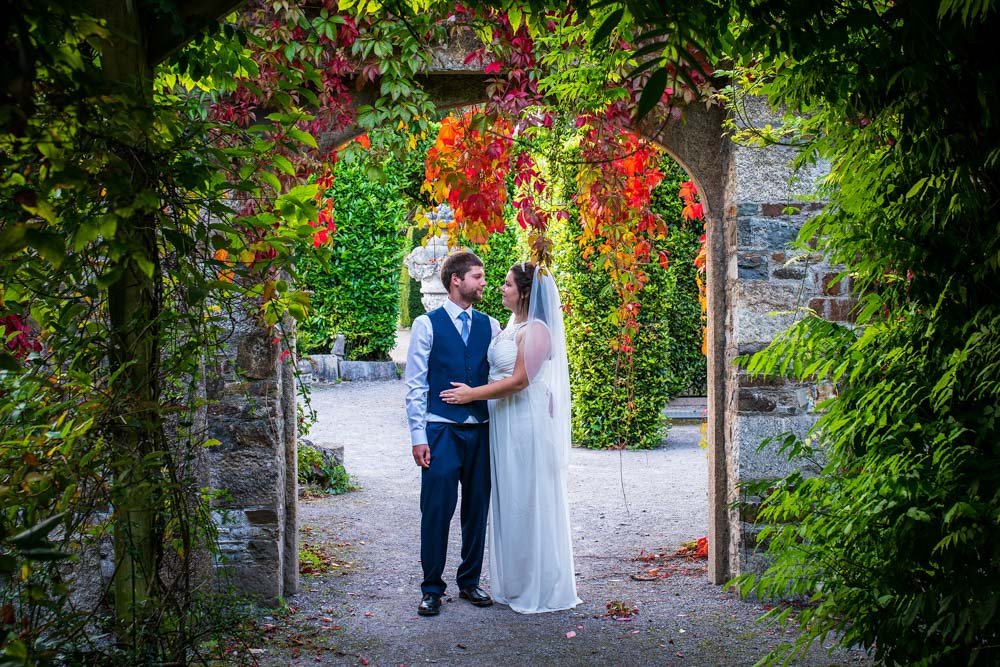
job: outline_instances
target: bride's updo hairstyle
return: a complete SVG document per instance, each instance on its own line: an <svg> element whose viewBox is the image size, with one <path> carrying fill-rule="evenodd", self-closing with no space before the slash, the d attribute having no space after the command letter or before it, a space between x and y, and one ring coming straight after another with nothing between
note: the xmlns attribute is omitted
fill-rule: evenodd
<svg viewBox="0 0 1000 667"><path fill-rule="evenodd" d="M513 265L510 270L513 276L514 283L518 291L518 300L516 309L514 313L527 316L529 305L532 283L535 272L535 264L528 262L521 262Z"/></svg>

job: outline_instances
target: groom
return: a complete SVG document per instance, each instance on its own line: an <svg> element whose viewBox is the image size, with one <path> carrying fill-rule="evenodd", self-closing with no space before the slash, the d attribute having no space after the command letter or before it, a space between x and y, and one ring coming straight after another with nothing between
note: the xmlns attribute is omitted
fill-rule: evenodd
<svg viewBox="0 0 1000 667"><path fill-rule="evenodd" d="M494 600L479 586L482 567L491 487L488 414L486 403L482 401L461 405L445 404L440 397L440 392L451 387L451 381L460 381L474 387L488 382L487 348L501 327L496 320L473 309L472 305L481 301L486 284L483 262L472 252L458 252L446 258L440 277L449 295L443 306L413 320L406 366L406 407L411 435L413 459L422 469L420 506L421 514L421 561L423 570L422 599L418 607L419 616L438 615L446 585L442 577L447 553L449 528L457 503L459 485L461 489L462 559L456 577L460 597L479 607L491 606Z"/></svg>

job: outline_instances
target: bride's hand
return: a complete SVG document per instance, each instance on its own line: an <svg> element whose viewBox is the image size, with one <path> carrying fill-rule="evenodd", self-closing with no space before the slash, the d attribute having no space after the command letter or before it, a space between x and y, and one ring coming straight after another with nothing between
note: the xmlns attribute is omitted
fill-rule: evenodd
<svg viewBox="0 0 1000 667"><path fill-rule="evenodd" d="M463 404L473 401L469 394L472 390L468 385L458 382L452 382L453 388L441 392L440 396L445 403L452 404Z"/></svg>

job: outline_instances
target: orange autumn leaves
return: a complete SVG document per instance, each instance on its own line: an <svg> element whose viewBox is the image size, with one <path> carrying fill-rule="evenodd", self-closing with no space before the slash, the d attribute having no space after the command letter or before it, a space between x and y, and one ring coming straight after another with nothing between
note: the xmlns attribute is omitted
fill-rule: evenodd
<svg viewBox="0 0 1000 667"><path fill-rule="evenodd" d="M580 148L582 160L576 179L577 193L574 199L580 213L581 233L577 240L589 265L607 272L621 304L610 317L620 328L621 334L610 345L630 357L639 327L640 293L648 282L647 268L654 263L666 270L670 259L665 251L656 249L667 233L667 225L651 208L652 191L664 178L658 167L660 152L642 138L603 117L590 116L578 118L577 127L582 129ZM451 243L462 237L474 244L485 243L493 233L503 231L505 224L503 214L508 198L508 176L512 174L516 190L514 203L519 224L531 231L531 244L536 261L551 262L551 242L546 235L552 215L542 210L537 201L547 188L530 155L514 147L512 122L500 117L491 118L472 110L443 120L435 145L428 151L423 189L435 202L448 204L454 212L454 220L433 222L432 233L448 233ZM682 217L696 221L704 218L704 209L693 181L683 182L679 194L684 203ZM698 261L700 273L704 273L704 247ZM704 280L699 282L704 311ZM555 216L565 216L567 211L557 211Z"/></svg>
<svg viewBox="0 0 1000 667"><path fill-rule="evenodd" d="M692 181L686 181L682 185L678 194L684 203L682 215L686 220L704 220L704 210L699 198L697 189ZM707 259L707 235L703 233L700 238L700 248L694 262L698 272L696 278L699 293L698 297L703 319L707 312L707 296L705 278ZM703 329L702 354L708 356L707 327Z"/></svg>
<svg viewBox="0 0 1000 667"><path fill-rule="evenodd" d="M436 142L428 151L425 178L422 190L438 203L447 202L454 213L454 221L442 224L437 231L446 232L454 239L458 230L473 244L485 243L491 234L504 231L503 211L507 200L506 177L510 169L512 140L511 135L513 129L509 121L502 118L490 119L470 111L459 117L451 115L442 121Z"/></svg>
<svg viewBox="0 0 1000 667"><path fill-rule="evenodd" d="M612 346L628 356L634 351L633 342L639 327L640 300L638 295L649 280L645 269L653 260L651 256L657 241L664 239L667 232L666 223L650 209L652 191L664 176L657 166L659 154L653 147L636 135L606 123L596 122L586 132L581 150L585 161L577 176L578 193L576 199L579 206L582 231L579 240L581 256L606 271L619 298L619 308L611 319L622 327L619 339L611 342ZM666 252L658 251L655 260L663 269L669 264Z"/></svg>
<svg viewBox="0 0 1000 667"><path fill-rule="evenodd" d="M334 217L334 199L328 193L333 184L334 178L331 171L327 170L317 181L318 188L316 197L319 205L319 213L316 221L309 224L317 230L313 233L312 244L317 248L331 242L332 235L336 233L336 225ZM368 138L366 134L358 138L359 143L362 138L367 142Z"/></svg>

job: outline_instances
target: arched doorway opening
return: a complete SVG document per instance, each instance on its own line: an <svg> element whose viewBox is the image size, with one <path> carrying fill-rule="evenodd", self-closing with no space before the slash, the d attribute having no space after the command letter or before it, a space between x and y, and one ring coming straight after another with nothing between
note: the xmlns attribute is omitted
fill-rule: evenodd
<svg viewBox="0 0 1000 667"><path fill-rule="evenodd" d="M730 145L723 135L724 110L714 107L708 109L698 106L689 108L683 122L665 122L653 114L638 130L681 165L698 187L705 209L707 241L707 353L708 358L706 436L708 444L708 505L709 577L715 583L722 584L734 574L730 560L729 505L735 494L729 482L726 440L726 409L727 381L733 381L736 375L726 376L736 349L725 341L726 307L727 253L735 253L735 238L726 238L723 216L726 198L725 185L730 167ZM486 76L477 71L443 69L423 76L422 83L441 109L456 108L481 103L485 98ZM343 145L361 133L356 127L323 138L330 145ZM447 52L450 59L438 58L437 62L448 62L454 67L465 68L463 56L452 49ZM362 94L357 103L366 101Z"/></svg>
<svg viewBox="0 0 1000 667"><path fill-rule="evenodd" d="M795 152L790 149L746 149L732 145L723 134L726 110L698 105L688 108L682 121L658 124L655 115L638 129L678 161L697 185L705 208L707 243L708 396L707 401L709 577L719 585L740 572L753 550L752 518L745 521L733 504L740 496L740 482L747 479L774 479L789 468L773 450L757 450L762 438L786 431L802 433L810 426L817 395L815 387L755 383L741 377L732 362L738 354L758 350L797 317L796 308L807 306L836 318L849 300L826 279L836 270L813 257L806 268L787 266L794 259L788 246L800 225L821 205L804 203L809 188L789 188L792 172L788 164ZM277 355L261 351L271 337L266 331L247 331L234 341L236 369L243 363L260 377L281 375L280 435L261 439L256 447L279 452L279 469L267 473L276 482L249 490L228 509L241 511L252 529L232 532L233 551L245 556L247 590L267 597L291 594L297 586L296 503L292 473L295 465L294 382L291 371L282 371ZM469 71L459 50L439 69L423 78L428 91L440 91L442 108L474 104L484 97L486 75ZM326 146L343 143L361 132L355 127L321 139ZM224 454L214 459L215 470L226 470L228 462ZM248 463L261 468L272 466L270 455ZM756 116L762 124L769 121L764 107ZM247 452L240 452L240 464L247 470ZM222 396L219 410L224 412L227 397ZM779 317L767 317L771 311L784 311ZM363 90L355 103L366 100Z"/></svg>

